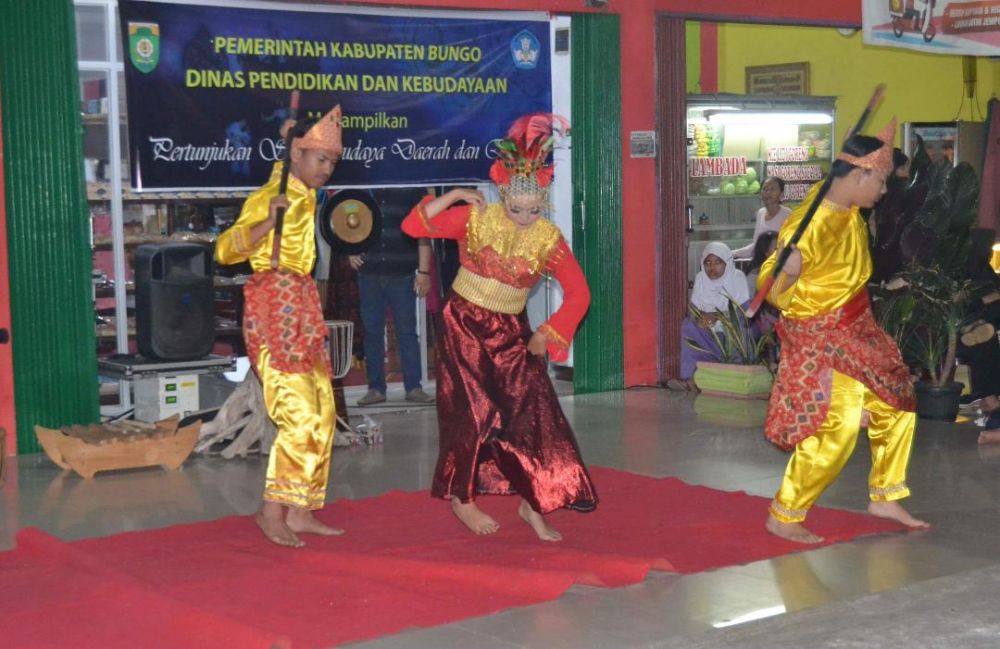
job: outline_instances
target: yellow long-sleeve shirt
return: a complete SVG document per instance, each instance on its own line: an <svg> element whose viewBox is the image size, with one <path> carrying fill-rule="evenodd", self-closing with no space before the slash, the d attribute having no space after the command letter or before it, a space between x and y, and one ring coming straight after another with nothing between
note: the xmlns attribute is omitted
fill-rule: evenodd
<svg viewBox="0 0 1000 649"><path fill-rule="evenodd" d="M803 319L830 312L844 305L865 288L872 271L872 265L868 244L868 231L857 207L845 208L824 199L797 246L803 258L802 271L797 281L784 291L784 274L778 278L768 298L788 318ZM779 231L779 248L787 243L803 218L813 196L818 188L817 184L799 207L791 213ZM776 261L777 253L773 253L762 265L758 280L758 287L770 275Z"/></svg>
<svg viewBox="0 0 1000 649"><path fill-rule="evenodd" d="M266 219L268 215L270 200L278 194L282 164L277 162L267 183L248 197L236 222L220 235L216 243L215 256L218 262L225 265L238 263L249 260L254 272L271 271L270 263L274 234L273 229L254 246L250 242L250 229ZM316 261L315 238L316 193L290 174L286 194L289 204L283 220L279 268L304 276L310 273Z"/></svg>

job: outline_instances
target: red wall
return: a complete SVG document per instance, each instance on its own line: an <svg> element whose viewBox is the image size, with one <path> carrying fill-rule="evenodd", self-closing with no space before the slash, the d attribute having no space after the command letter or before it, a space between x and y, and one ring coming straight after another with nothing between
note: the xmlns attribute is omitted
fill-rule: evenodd
<svg viewBox="0 0 1000 649"><path fill-rule="evenodd" d="M629 131L656 129L655 35L656 16L660 13L706 20L848 26L859 26L861 22L861 3L844 1L806 2L799 0L610 0L605 11L621 15L623 148L623 245L625 378L626 386L657 382L656 279L656 260L657 193L656 164L653 159L630 159L628 155ZM454 8L488 10L527 10L566 14L594 11L586 8L584 0L364 0L358 4L434 8ZM686 264L686 260L666 260L666 263Z"/></svg>
<svg viewBox="0 0 1000 649"><path fill-rule="evenodd" d="M0 427L5 428L7 432L6 441L8 455L16 454L16 434L12 357L12 344L9 342L0 346ZM3 166L3 143L0 137L0 328L10 331L11 323L9 304L9 280L7 260L7 236ZM0 131L2 131L2 118L0 118Z"/></svg>
<svg viewBox="0 0 1000 649"><path fill-rule="evenodd" d="M657 11L698 19L714 20L730 22L755 22L847 26L861 27L861 2L857 0L821 0L814 2L799 0L655 0ZM631 2L615 2L608 3L616 9L623 7L622 11L629 11Z"/></svg>

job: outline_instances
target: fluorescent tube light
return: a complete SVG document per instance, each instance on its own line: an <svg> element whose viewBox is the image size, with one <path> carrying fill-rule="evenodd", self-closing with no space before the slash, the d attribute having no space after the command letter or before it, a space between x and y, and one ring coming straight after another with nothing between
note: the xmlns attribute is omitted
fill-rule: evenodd
<svg viewBox="0 0 1000 649"><path fill-rule="evenodd" d="M740 124L763 125L786 124L831 124L834 118L828 113L812 112L726 112L724 113L714 113L708 116L709 122L715 124Z"/></svg>

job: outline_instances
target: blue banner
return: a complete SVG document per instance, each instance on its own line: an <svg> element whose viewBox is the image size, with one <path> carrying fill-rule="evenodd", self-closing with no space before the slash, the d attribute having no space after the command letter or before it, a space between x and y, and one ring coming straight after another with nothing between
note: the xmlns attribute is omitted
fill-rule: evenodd
<svg viewBox="0 0 1000 649"><path fill-rule="evenodd" d="M243 8L119 0L125 58L131 186L137 190L240 189L260 186L284 151L278 131L287 114L291 90L301 91L300 115L319 116L339 102L344 113L344 154L330 182L335 186L460 184L487 181L496 141L520 114L551 110L549 23L544 20L469 19L431 16L330 12L318 7Z"/></svg>

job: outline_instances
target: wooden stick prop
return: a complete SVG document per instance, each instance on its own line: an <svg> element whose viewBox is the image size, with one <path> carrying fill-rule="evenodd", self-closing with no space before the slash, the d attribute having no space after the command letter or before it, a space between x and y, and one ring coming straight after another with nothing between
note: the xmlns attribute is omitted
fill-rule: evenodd
<svg viewBox="0 0 1000 649"><path fill-rule="evenodd" d="M278 269L280 255L281 239L285 209L277 208L275 221L273 243L270 264L273 270ZM290 127L285 137L285 158L279 186L278 195L286 194L291 162L291 151L293 136L293 127ZM289 119L296 120L299 106L299 90L291 93Z"/></svg>
<svg viewBox="0 0 1000 649"><path fill-rule="evenodd" d="M748 318L753 317L763 304L791 254L794 247L800 240L829 189L832 182L832 175L828 173L801 221L789 241L780 252L772 271L755 295L746 312ZM884 93L885 85L880 83L875 89L872 96L858 120L845 139L845 143L859 132Z"/></svg>

